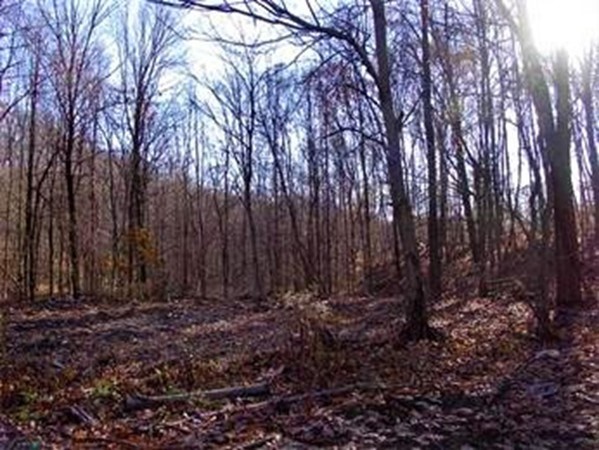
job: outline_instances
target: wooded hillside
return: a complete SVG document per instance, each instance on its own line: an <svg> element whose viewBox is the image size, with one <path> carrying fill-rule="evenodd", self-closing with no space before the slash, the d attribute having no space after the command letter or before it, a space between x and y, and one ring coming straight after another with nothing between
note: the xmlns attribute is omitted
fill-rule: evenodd
<svg viewBox="0 0 599 450"><path fill-rule="evenodd" d="M24 431L31 441L139 448L238 447L260 428L253 449L294 444L451 448L527 447L540 438L547 448L592 448L597 442L597 381L592 374L596 347L597 249L599 245L599 34L577 52L565 47L546 52L539 44L526 0L289 1L267 0L240 1L164 0L129 2L66 0L0 1L0 446ZM531 414L531 423L560 424L579 433L546 436L536 429L517 429L518 414ZM381 440L368 441L366 420L375 412ZM316 411L326 423L307 433L305 425ZM202 435L204 420L214 421L215 429ZM475 433L464 431L469 419L478 425ZM455 425L456 435L442 431Z"/></svg>

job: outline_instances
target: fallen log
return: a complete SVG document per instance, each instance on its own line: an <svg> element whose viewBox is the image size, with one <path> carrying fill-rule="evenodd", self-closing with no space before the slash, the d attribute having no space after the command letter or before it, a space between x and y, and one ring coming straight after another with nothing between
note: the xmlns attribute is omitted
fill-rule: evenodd
<svg viewBox="0 0 599 450"><path fill-rule="evenodd" d="M157 396L147 396L138 394L128 395L125 399L125 410L134 410L155 408L170 403L184 402L195 399L215 400L241 398L260 397L269 396L271 393L269 383L259 383L246 386L237 386L211 390L206 390Z"/></svg>

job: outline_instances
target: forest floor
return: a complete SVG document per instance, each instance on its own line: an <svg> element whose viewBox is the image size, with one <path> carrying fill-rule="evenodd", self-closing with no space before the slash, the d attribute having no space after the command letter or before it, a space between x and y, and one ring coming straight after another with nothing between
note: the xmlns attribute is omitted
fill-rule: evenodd
<svg viewBox="0 0 599 450"><path fill-rule="evenodd" d="M5 323L4 361L0 368L0 448L108 448L181 449L186 448L303 449L333 446L340 448L502 449L521 448L599 448L599 312L596 305L573 317L560 342L543 348L533 337L530 308L506 296L489 299L458 295L448 295L433 308L433 325L445 332L446 340L399 346L394 337L402 323L399 300L362 297L307 301L308 297L270 304L241 300L221 301L195 300L126 304L88 299L75 302L68 299L43 300L30 305L10 304ZM204 396L134 409L135 395L162 395L260 383L268 388L262 397L235 399L210 399Z"/></svg>

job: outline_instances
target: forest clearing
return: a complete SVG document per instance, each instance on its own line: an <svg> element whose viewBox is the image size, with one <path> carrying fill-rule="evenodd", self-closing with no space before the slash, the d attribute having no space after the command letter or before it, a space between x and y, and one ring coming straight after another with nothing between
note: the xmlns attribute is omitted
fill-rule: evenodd
<svg viewBox="0 0 599 450"><path fill-rule="evenodd" d="M87 449L529 449L599 449L599 1L587 0L0 0L0 450Z"/></svg>
<svg viewBox="0 0 599 450"><path fill-rule="evenodd" d="M174 300L169 303L122 304L92 299L41 301L27 308L11 308L5 324L8 341L1 373L0 447L31 449L37 441L45 448L102 448L185 449L190 448L295 449L330 447L347 448L596 448L599 430L599 372L598 368L599 316L596 306L573 316L560 341L544 345L534 338L530 306L506 295L488 298L460 294L448 296L434 307L432 323L448 335L441 342L397 343L397 299L353 298L309 299L305 297L265 303L242 299L218 302L207 300ZM203 395L176 400L178 394L241 386L265 386L247 398L207 398ZM148 402L146 396L174 396L156 403ZM6 424L18 422L21 432ZM589 282L597 289L596 273Z"/></svg>

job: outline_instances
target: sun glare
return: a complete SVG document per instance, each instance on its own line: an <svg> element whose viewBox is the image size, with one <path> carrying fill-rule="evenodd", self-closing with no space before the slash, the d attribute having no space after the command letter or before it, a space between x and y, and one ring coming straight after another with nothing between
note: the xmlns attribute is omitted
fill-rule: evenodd
<svg viewBox="0 0 599 450"><path fill-rule="evenodd" d="M559 49L564 49L573 57L580 57L593 41L599 40L599 0L528 0L528 10L535 42L541 52L550 53Z"/></svg>

